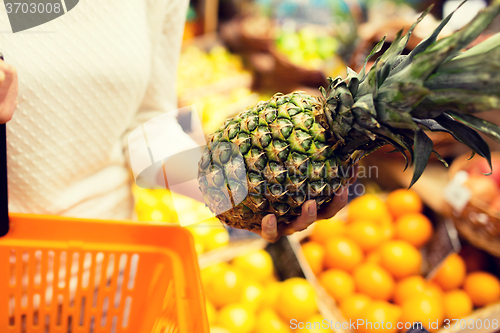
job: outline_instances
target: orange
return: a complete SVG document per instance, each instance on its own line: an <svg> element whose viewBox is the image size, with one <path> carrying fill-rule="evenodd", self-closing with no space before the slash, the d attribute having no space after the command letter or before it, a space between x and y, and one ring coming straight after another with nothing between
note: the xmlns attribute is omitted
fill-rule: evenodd
<svg viewBox="0 0 500 333"><path fill-rule="evenodd" d="M463 290L464 289L470 297L472 301L475 306L479 307L493 303L500 300L500 282L498 278L491 274L486 272L479 271L471 273L466 277Z"/></svg>
<svg viewBox="0 0 500 333"><path fill-rule="evenodd" d="M347 297L351 295L355 292L355 285L353 277L345 271L337 269L329 269L319 275L318 279L321 284L330 295L338 302L340 302Z"/></svg>
<svg viewBox="0 0 500 333"><path fill-rule="evenodd" d="M321 220L314 223L312 231L310 237L311 240L325 245L328 240L336 236L343 235L345 231L345 222L335 217L327 220Z"/></svg>
<svg viewBox="0 0 500 333"><path fill-rule="evenodd" d="M363 293L374 299L383 300L390 300L394 292L395 284L393 277L384 269L377 264L369 263L364 263L356 267L353 273L354 280L357 292Z"/></svg>
<svg viewBox="0 0 500 333"><path fill-rule="evenodd" d="M395 333L398 331L397 326L401 315L401 311L399 307L388 302L379 300L371 302L363 311L360 319L364 321L363 324L357 326L359 333L369 333L380 332Z"/></svg>
<svg viewBox="0 0 500 333"><path fill-rule="evenodd" d="M465 291L457 289L452 291L446 292L443 297L443 301L445 318L452 320L453 319L459 319L464 317L470 314L473 310L473 306L472 301L468 294Z"/></svg>
<svg viewBox="0 0 500 333"><path fill-rule="evenodd" d="M387 204L388 208L392 215L396 218L409 213L420 213L424 207L420 198L414 191L410 190L403 189L399 189L390 193L387 198Z"/></svg>
<svg viewBox="0 0 500 333"><path fill-rule="evenodd" d="M418 249L411 244L407 242L399 240L392 240L383 244L381 248L381 265L391 273L395 278L400 279L411 275L415 275L420 273L422 262L422 257Z"/></svg>
<svg viewBox="0 0 500 333"><path fill-rule="evenodd" d="M232 268L227 268L215 274L212 279L208 281L205 291L208 298L216 307L221 307L233 303L239 302L243 294L245 284L245 278L243 274L237 270Z"/></svg>
<svg viewBox="0 0 500 333"><path fill-rule="evenodd" d="M223 271L230 268L231 267L228 263L224 262L220 262L222 263L212 265L205 268L201 270L201 273L200 273L203 286L206 290L207 286L213 278L217 276Z"/></svg>
<svg viewBox="0 0 500 333"><path fill-rule="evenodd" d="M260 308L264 301L265 295L264 297L265 289L259 282L251 281L244 286L242 295L241 302L246 305L251 309L256 310Z"/></svg>
<svg viewBox="0 0 500 333"><path fill-rule="evenodd" d="M215 324L216 316L217 312L215 306L208 300L206 300L206 310L208 322L210 326L214 325Z"/></svg>
<svg viewBox="0 0 500 333"><path fill-rule="evenodd" d="M210 230L209 235L205 238L204 245L204 250L208 252L225 246L229 244L229 234L227 230L223 228L214 228Z"/></svg>
<svg viewBox="0 0 500 333"><path fill-rule="evenodd" d="M444 312L442 303L434 297L423 295L417 295L405 300L402 305L402 314L401 321L404 323L405 327L410 327L413 323L420 322L427 330L436 331L443 322L444 318Z"/></svg>
<svg viewBox="0 0 500 333"><path fill-rule="evenodd" d="M426 287L424 291L424 294L431 297L435 297L438 301L442 301L443 295L443 291L439 285L432 281L428 281Z"/></svg>
<svg viewBox="0 0 500 333"><path fill-rule="evenodd" d="M231 333L230 331L222 327L218 326L214 326L210 325L210 333Z"/></svg>
<svg viewBox="0 0 500 333"><path fill-rule="evenodd" d="M325 254L325 250L323 246L317 242L311 241L302 245L302 250L305 257L314 274L318 275L323 269L323 265Z"/></svg>
<svg viewBox="0 0 500 333"><path fill-rule="evenodd" d="M325 248L325 259L324 264L326 268L333 268L342 269L349 272L353 270L355 266L362 262L364 255L362 249L354 241L349 238L341 236L338 236L328 241Z"/></svg>
<svg viewBox="0 0 500 333"><path fill-rule="evenodd" d="M233 261L233 266L240 270L246 277L253 279L259 282L265 283L266 282L273 277L274 271L274 267L272 259L270 255L267 251L263 250L255 250L245 254L241 256L236 257Z"/></svg>
<svg viewBox="0 0 500 333"><path fill-rule="evenodd" d="M366 219L375 221L379 222L386 217L389 213L386 205L384 201L377 196L373 194L366 194L351 201L348 206L348 220L351 221L361 219L367 220Z"/></svg>
<svg viewBox="0 0 500 333"><path fill-rule="evenodd" d="M378 264L380 264L381 260L381 255L380 248L377 249L367 254L366 259L365 261L368 262Z"/></svg>
<svg viewBox="0 0 500 333"><path fill-rule="evenodd" d="M281 290L282 282L278 281L273 281L268 284L265 288L264 293L264 297L262 301L263 306L266 306L271 308L275 308L277 305L277 301Z"/></svg>
<svg viewBox="0 0 500 333"><path fill-rule="evenodd" d="M403 240L417 247L421 247L422 246L429 241L433 233L433 229L431 221L424 215L419 213L410 213L399 217L396 222L395 227L395 238Z"/></svg>
<svg viewBox="0 0 500 333"><path fill-rule="evenodd" d="M291 332L304 333L328 333L333 332L327 328L332 326L331 321L327 320L319 314L315 314L302 323L297 323L298 329L295 329L294 323L290 323Z"/></svg>
<svg viewBox="0 0 500 333"><path fill-rule="evenodd" d="M286 324L284 323L274 310L267 308L263 308L259 313L257 319L257 323L255 333L289 333L290 331Z"/></svg>
<svg viewBox="0 0 500 333"><path fill-rule="evenodd" d="M231 304L224 307L219 311L218 318L218 325L226 329L231 332L249 333L253 332L256 326L256 318L254 312L245 305L241 304Z"/></svg>
<svg viewBox="0 0 500 333"><path fill-rule="evenodd" d="M445 261L441 264L438 271L432 280L438 284L442 289L446 291L451 290L458 288L462 286L464 282L466 274L466 266L464 260L457 254L455 253L448 256Z"/></svg>
<svg viewBox="0 0 500 333"><path fill-rule="evenodd" d="M390 223L383 223L381 227L382 228L383 240L386 241L393 239L395 235L395 228L394 224Z"/></svg>
<svg viewBox="0 0 500 333"><path fill-rule="evenodd" d="M295 319L298 321L303 321L314 314L318 311L316 300L315 291L308 281L302 278L293 278L283 281L277 301L277 305L276 309L283 319L288 321Z"/></svg>
<svg viewBox="0 0 500 333"><path fill-rule="evenodd" d="M345 297L340 304L340 309L345 319L355 321L361 318L363 312L366 308L372 301L370 297L364 294L358 293Z"/></svg>
<svg viewBox="0 0 500 333"><path fill-rule="evenodd" d="M423 294L427 286L426 280L422 276L417 275L411 276L403 279L397 282L395 289L394 298L394 302L399 305L401 305L407 299L411 297L416 295Z"/></svg>
<svg viewBox="0 0 500 333"><path fill-rule="evenodd" d="M353 240L360 246L362 250L366 251L370 251L377 247L384 239L383 228L376 223L372 221L366 220L356 220L347 226L347 235Z"/></svg>

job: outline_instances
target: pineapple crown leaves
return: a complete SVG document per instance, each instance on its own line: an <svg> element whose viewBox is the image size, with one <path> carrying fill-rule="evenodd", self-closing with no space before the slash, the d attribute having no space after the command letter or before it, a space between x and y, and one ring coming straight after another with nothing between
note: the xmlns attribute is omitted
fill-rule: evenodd
<svg viewBox="0 0 500 333"><path fill-rule="evenodd" d="M416 46L408 55L401 55L416 25L427 15L432 7L424 11L404 36L401 29L390 46L375 62L367 73L366 67L370 58L381 50L385 41L385 37L372 49L359 74L348 67L346 80L329 78L328 89L319 88L325 101L325 113L327 121L337 140L341 142L339 153L349 156L358 150L371 151L385 144L390 144L407 159L407 165L414 165L413 176L410 187L418 180L426 166L430 155L434 152L439 160L446 164L433 148L433 143L424 130L448 132L458 141L470 147L474 153L486 158L491 167L491 155L488 145L477 132L482 132L500 143L500 128L494 124L476 117L474 113L500 108L500 33L461 54L461 50L475 40L488 26L500 12L500 0L493 0L490 6L478 13L475 18L460 30L445 38L437 40L439 34L452 17L454 11L442 21L433 33ZM409 152L409 159L405 152Z"/></svg>

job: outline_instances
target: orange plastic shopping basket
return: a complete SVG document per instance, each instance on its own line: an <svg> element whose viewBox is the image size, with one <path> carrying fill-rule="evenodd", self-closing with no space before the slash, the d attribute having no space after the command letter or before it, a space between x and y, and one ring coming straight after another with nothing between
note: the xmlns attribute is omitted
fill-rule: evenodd
<svg viewBox="0 0 500 333"><path fill-rule="evenodd" d="M190 232L180 227L172 227L159 224L75 219L50 216L11 214L9 223L7 205L3 203L0 213L0 237L0 257L0 333L116 333L120 332L141 333L161 332L204 333L209 331L206 318L205 307L194 244ZM2 173L0 194L6 193L7 186L6 171ZM0 168L6 168L6 154L0 154ZM0 132L0 138L5 138L5 134Z"/></svg>

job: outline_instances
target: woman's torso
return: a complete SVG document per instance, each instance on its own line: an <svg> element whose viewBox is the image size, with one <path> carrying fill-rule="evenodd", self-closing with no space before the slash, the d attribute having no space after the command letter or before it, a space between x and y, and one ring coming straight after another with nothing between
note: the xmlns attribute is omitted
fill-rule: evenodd
<svg viewBox="0 0 500 333"><path fill-rule="evenodd" d="M125 164L122 149L122 137L142 101L147 86L150 73L152 47L149 23L151 10L146 0L84 0L68 13L50 22L20 33L4 33L0 35L0 47L8 62L18 69L20 87L19 106L8 127L9 211L103 218L127 218L131 216L133 204L130 189L130 177ZM1 16L0 31L10 31L6 12Z"/></svg>

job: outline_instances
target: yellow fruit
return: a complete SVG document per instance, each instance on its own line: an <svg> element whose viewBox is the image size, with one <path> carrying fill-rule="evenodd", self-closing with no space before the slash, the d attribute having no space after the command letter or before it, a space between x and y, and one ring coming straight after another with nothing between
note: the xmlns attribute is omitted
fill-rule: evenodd
<svg viewBox="0 0 500 333"><path fill-rule="evenodd" d="M195 238L195 244L194 242L195 248L195 250L198 255L199 255L205 252L205 248L203 243L198 241Z"/></svg>
<svg viewBox="0 0 500 333"><path fill-rule="evenodd" d="M206 251L205 241L210 232L210 228L204 226L199 223L186 227L187 230L190 231L193 236L195 243L195 247L196 251L198 254L202 253Z"/></svg>
<svg viewBox="0 0 500 333"><path fill-rule="evenodd" d="M399 189L394 191L389 194L386 201L388 208L392 215L396 218L409 213L420 213L424 207L420 198L414 191L410 190L403 189Z"/></svg>
<svg viewBox="0 0 500 333"><path fill-rule="evenodd" d="M380 264L381 260L381 254L379 249L372 251L371 252L367 254L365 261L365 262L377 264Z"/></svg>
<svg viewBox="0 0 500 333"><path fill-rule="evenodd" d="M395 278L400 279L411 275L415 275L420 273L422 262L422 257L417 248L407 242L399 240L392 240L383 244L381 248L381 265L391 273Z"/></svg>
<svg viewBox="0 0 500 333"><path fill-rule="evenodd" d="M370 303L363 311L360 319L364 321L363 324L357 327L359 333L371 333L378 332L395 333L398 331L397 327L399 319L401 315L401 311L399 307L385 301L376 300Z"/></svg>
<svg viewBox="0 0 500 333"><path fill-rule="evenodd" d="M438 301L442 301L443 295L443 291L439 285L432 281L428 281L426 287L424 291L424 294L430 297L435 297Z"/></svg>
<svg viewBox="0 0 500 333"><path fill-rule="evenodd" d="M265 289L260 283L251 281L253 282L248 282L244 288L242 295L241 303L248 305L251 308L255 310L259 309L263 303L264 299Z"/></svg>
<svg viewBox="0 0 500 333"><path fill-rule="evenodd" d="M246 306L242 304L231 304L222 308L219 312L217 321L218 325L230 331L230 332L249 333L253 332L256 326L256 319L255 315L251 309Z"/></svg>
<svg viewBox="0 0 500 333"><path fill-rule="evenodd" d="M269 308L265 308L261 310L257 318L257 323L255 333L290 333L289 325L285 324L277 314L275 311Z"/></svg>
<svg viewBox="0 0 500 333"><path fill-rule="evenodd" d="M211 327L215 322L216 318L216 310L214 305L208 300L206 300L206 310L208 322Z"/></svg>
<svg viewBox="0 0 500 333"><path fill-rule="evenodd" d="M463 289L470 297L474 305L479 307L487 305L496 302L500 300L500 283L499 279L490 273L480 271L471 273L466 277Z"/></svg>
<svg viewBox="0 0 500 333"><path fill-rule="evenodd" d="M303 321L318 311L316 300L315 292L312 286L304 278L292 278L283 282L278 297L276 310L277 310L281 317L288 321L292 319L295 319L299 321Z"/></svg>
<svg viewBox="0 0 500 333"><path fill-rule="evenodd" d="M374 249L384 241L384 235L382 227L375 222L367 220L356 220L347 226L347 235L353 240L360 246L362 250L366 251L370 251Z"/></svg>
<svg viewBox="0 0 500 333"><path fill-rule="evenodd" d="M264 250L257 250L235 258L233 261L233 265L237 268L247 277L263 283L267 282L267 280L272 278L274 269L272 259L268 252Z"/></svg>
<svg viewBox="0 0 500 333"><path fill-rule="evenodd" d="M383 241L388 241L394 238L395 236L395 228L394 224L390 223L383 223L381 227L383 236Z"/></svg>
<svg viewBox="0 0 500 333"><path fill-rule="evenodd" d="M440 267L438 271L432 280L438 284L442 289L446 291L451 290L458 288L462 286L465 280L466 274L466 266L464 261L458 254L454 253L447 257Z"/></svg>
<svg viewBox="0 0 500 333"><path fill-rule="evenodd" d="M433 227L431 222L425 215L418 213L412 213L401 216L396 220L395 229L395 238L406 241L411 244L418 248L422 246L429 241L433 233Z"/></svg>
<svg viewBox="0 0 500 333"><path fill-rule="evenodd" d="M329 239L334 238L332 237L343 235L345 231L345 222L336 218L330 218L332 219L318 221L313 224L313 228L310 237L311 240L325 245Z"/></svg>
<svg viewBox="0 0 500 333"><path fill-rule="evenodd" d="M377 264L369 263L364 263L355 268L353 275L357 291L365 294L376 300L390 300L394 292L395 283L393 277L384 269Z"/></svg>
<svg viewBox="0 0 500 333"><path fill-rule="evenodd" d="M351 295L355 292L355 286L353 277L345 271L337 269L329 269L320 274L318 278L320 283L331 296L338 302L342 302L342 300Z"/></svg>
<svg viewBox="0 0 500 333"><path fill-rule="evenodd" d="M326 268L331 268L342 269L349 272L353 270L355 266L362 262L364 256L363 252L359 246L352 239L345 237L339 236L329 240L326 245L325 250L325 261L324 263Z"/></svg>
<svg viewBox="0 0 500 333"><path fill-rule="evenodd" d="M375 195L371 194L366 194L353 200L352 200L348 206L348 220L351 221L361 219L368 220L372 220L378 222L385 218L389 213L386 205L380 198Z"/></svg>
<svg viewBox="0 0 500 333"><path fill-rule="evenodd" d="M206 291L207 286L209 283L214 277L215 276L219 275L220 277L221 272L230 268L231 266L228 264L224 262L218 264L212 265L201 270L201 280L203 285Z"/></svg>
<svg viewBox="0 0 500 333"><path fill-rule="evenodd" d="M357 294L353 294L344 298L340 305L340 309L345 319L355 321L361 318L363 312L366 308L372 301L370 297L364 294L358 293Z"/></svg>
<svg viewBox="0 0 500 333"><path fill-rule="evenodd" d="M419 322L428 330L432 331L436 331L443 322L444 318L444 312L442 302L440 302L435 297L431 297L424 295L419 295L410 298L404 301L402 307L402 315L401 320L407 328L414 323Z"/></svg>
<svg viewBox="0 0 500 333"><path fill-rule="evenodd" d="M210 333L231 333L230 331L224 328L216 326L211 326L210 329Z"/></svg>
<svg viewBox="0 0 500 333"><path fill-rule="evenodd" d="M222 228L211 228L209 235L205 237L205 250L207 251L211 251L222 247L228 245L229 241L229 235L228 231Z"/></svg>
<svg viewBox="0 0 500 333"><path fill-rule="evenodd" d="M262 302L263 306L273 308L275 308L277 303L278 298L281 290L282 282L276 281L274 281L270 283L265 287L264 297Z"/></svg>
<svg viewBox="0 0 500 333"><path fill-rule="evenodd" d="M325 251L324 246L317 242L311 241L302 245L302 250L305 257L314 274L319 274L323 269L323 264L325 255Z"/></svg>
<svg viewBox="0 0 500 333"><path fill-rule="evenodd" d="M452 320L453 319L459 319L464 317L470 314L473 310L473 306L472 301L469 295L465 291L457 289L452 291L446 292L443 297L443 302L445 318Z"/></svg>
<svg viewBox="0 0 500 333"><path fill-rule="evenodd" d="M417 275L415 276L411 276L403 279L397 282L395 289L394 298L394 302L399 305L401 305L407 299L411 297L416 295L423 294L427 286L427 281L421 276Z"/></svg>
<svg viewBox="0 0 500 333"><path fill-rule="evenodd" d="M331 321L327 320L319 314L316 314L301 323L296 323L299 328L295 330L294 322L289 323L291 328L292 328L291 332L312 333L324 333L333 332L329 329L332 325Z"/></svg>
<svg viewBox="0 0 500 333"><path fill-rule="evenodd" d="M243 274L237 270L232 268L228 268L218 273L214 274L213 278L208 282L205 291L208 298L216 307L221 307L233 303L239 302L243 294L245 284L245 278Z"/></svg>

